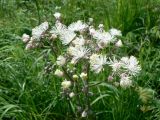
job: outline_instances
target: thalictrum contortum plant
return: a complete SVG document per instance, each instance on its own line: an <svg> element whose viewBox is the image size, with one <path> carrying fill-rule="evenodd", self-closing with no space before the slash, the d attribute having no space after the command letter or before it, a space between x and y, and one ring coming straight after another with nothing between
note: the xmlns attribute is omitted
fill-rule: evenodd
<svg viewBox="0 0 160 120"><path fill-rule="evenodd" d="M87 117L91 109L90 107L89 94L89 72L91 71L96 74L100 74L104 71L106 66L111 67L112 71L108 77L108 80L111 81L118 76L119 80L115 83L119 85L123 88L126 89L133 85L132 78L140 72L141 68L137 59L133 56L125 56L120 59L116 59L115 55L107 57L107 53L103 51L111 45L115 46L116 48L124 46L120 39L122 35L121 31L114 28L110 29L109 31L105 31L103 24L99 24L98 29L94 28L92 24L93 20L94 19L90 18L88 23L84 23L83 21L79 20L70 24L71 25L67 26L61 22L61 13L55 13L54 15L56 20L55 25L50 29L47 21L38 26L32 29L32 36L26 35L28 34L23 34L22 39L25 44L26 42L26 50L32 49L38 47L43 42L41 41L49 40L51 44L50 46L56 48L55 42L59 40L62 44L65 47L60 49L64 51L59 56L56 51L52 49L56 59L55 63L58 69L55 70L55 75L62 78L63 80L61 84L63 92L68 101L69 100L76 96L78 102L77 105L82 117ZM85 99L84 104L86 105L81 105L80 97L78 93L81 89ZM83 69L79 72L75 66L80 63ZM84 60L86 62L80 62ZM81 80L82 84L79 84Z"/></svg>

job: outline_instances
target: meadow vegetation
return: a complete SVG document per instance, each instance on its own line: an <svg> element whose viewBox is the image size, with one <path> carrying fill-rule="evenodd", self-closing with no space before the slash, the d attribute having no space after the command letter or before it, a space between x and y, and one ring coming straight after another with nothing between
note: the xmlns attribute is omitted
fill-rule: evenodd
<svg viewBox="0 0 160 120"><path fill-rule="evenodd" d="M78 119L99 120L160 120L160 11L160 0L1 0L0 3L0 119L5 120L59 120L63 119L68 120ZM106 31L115 28L122 31L122 35L121 39L123 43L123 48L114 50L113 54L122 57L125 55L129 56L133 55L137 58L141 67L141 70L138 76L134 77L134 81L138 87L132 87L125 89L118 87L107 81L110 69L107 68L103 73L99 75L92 73L90 77L90 82L97 85L90 90L91 94L90 99L92 108L92 112L91 116L83 117L80 115L76 117L76 106L74 97L73 104L69 106L66 99L62 96L61 83L63 79L54 75L55 69L46 71L47 67L55 63L56 59L53 55L53 51L48 47L50 43L45 43L46 49L38 48L30 50L25 50L25 45L22 40L22 35L25 33L31 36L33 28L48 20L50 27L54 25L56 21L55 17L52 15L56 12L60 12L62 15L62 20L64 24L68 25L78 20L81 20L87 23L89 18L93 18L93 25L97 28L99 24L103 24ZM59 49L58 54L62 53L64 49ZM61 48L61 43L57 42L56 44ZM81 96L79 100L83 101L83 96ZM99 84L102 80L107 80L104 82ZM82 69L78 65L77 69Z"/></svg>

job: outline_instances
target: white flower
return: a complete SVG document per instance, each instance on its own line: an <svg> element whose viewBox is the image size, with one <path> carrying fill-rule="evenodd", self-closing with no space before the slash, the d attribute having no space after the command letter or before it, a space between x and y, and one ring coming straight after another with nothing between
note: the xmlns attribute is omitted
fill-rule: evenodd
<svg viewBox="0 0 160 120"><path fill-rule="evenodd" d="M90 28L90 34L91 34L93 38L97 40L97 43L100 48L104 48L107 47L108 43L113 42L114 42L114 40L110 33L103 31L104 32L100 31L97 31L92 28L91 30Z"/></svg>
<svg viewBox="0 0 160 120"><path fill-rule="evenodd" d="M89 34L92 35L96 33L96 31L93 26L89 26Z"/></svg>
<svg viewBox="0 0 160 120"><path fill-rule="evenodd" d="M81 20L77 20L79 21L73 23L68 26L68 30L71 31L75 32L79 31L80 32L86 30L86 29L88 26L85 22L84 24Z"/></svg>
<svg viewBox="0 0 160 120"><path fill-rule="evenodd" d="M90 51L88 48L82 46L78 46L72 47L71 45L68 49L68 53L73 57L72 60L73 63L76 63L79 59L83 58L87 58L88 55Z"/></svg>
<svg viewBox="0 0 160 120"><path fill-rule="evenodd" d="M56 19L60 19L61 15L61 13L57 12L55 14L54 12L54 16Z"/></svg>
<svg viewBox="0 0 160 120"><path fill-rule="evenodd" d="M56 64L57 62L57 65L62 66L66 63L66 58L61 55L57 58Z"/></svg>
<svg viewBox="0 0 160 120"><path fill-rule="evenodd" d="M112 71L115 72L119 71L122 66L122 65L121 61L116 60L114 56L113 60L110 59L109 66L113 67L112 68Z"/></svg>
<svg viewBox="0 0 160 120"><path fill-rule="evenodd" d="M71 81L68 81L66 80L61 83L63 89L67 89L72 85Z"/></svg>
<svg viewBox="0 0 160 120"><path fill-rule="evenodd" d="M98 47L102 49L103 48L107 47L110 42L110 40L104 39L101 39L97 40L97 43ZM108 36L108 38L109 38L109 37Z"/></svg>
<svg viewBox="0 0 160 120"><path fill-rule="evenodd" d="M121 31L114 28L110 29L110 34L113 36L122 36L122 35Z"/></svg>
<svg viewBox="0 0 160 120"><path fill-rule="evenodd" d="M62 44L66 45L69 44L73 39L74 41L74 39L76 36L77 35L73 32L69 30L68 30L66 26L59 22L57 22L50 32L50 33L54 34L59 35L60 39L62 42Z"/></svg>
<svg viewBox="0 0 160 120"><path fill-rule="evenodd" d="M71 92L69 95L70 99L71 98L75 96L74 92Z"/></svg>
<svg viewBox="0 0 160 120"><path fill-rule="evenodd" d="M115 45L115 46L120 47L124 46L123 45L121 40L118 40Z"/></svg>
<svg viewBox="0 0 160 120"><path fill-rule="evenodd" d="M61 70L57 69L56 70L54 74L59 77L62 77L64 74Z"/></svg>
<svg viewBox="0 0 160 120"><path fill-rule="evenodd" d="M121 76L120 82L120 86L123 88L127 88L131 86L132 84L132 80L130 80L130 77L126 76Z"/></svg>
<svg viewBox="0 0 160 120"><path fill-rule="evenodd" d="M80 75L80 76L84 81L87 77L87 73L82 72Z"/></svg>
<svg viewBox="0 0 160 120"><path fill-rule="evenodd" d="M107 64L106 56L99 54L101 55L96 54L92 54L90 57L90 64L91 70L95 72L96 73L98 73L102 70L104 65Z"/></svg>
<svg viewBox="0 0 160 120"><path fill-rule="evenodd" d="M49 27L48 22L45 22L36 27L32 29L32 37L34 40L38 40L38 42L48 28Z"/></svg>
<svg viewBox="0 0 160 120"><path fill-rule="evenodd" d="M85 40L82 35L80 37L76 37L75 40L72 41L72 43L76 46L81 46L85 44Z"/></svg>
<svg viewBox="0 0 160 120"><path fill-rule="evenodd" d="M30 37L30 36L24 33L22 36L22 40L25 44L26 43L29 41Z"/></svg>
<svg viewBox="0 0 160 120"><path fill-rule="evenodd" d="M127 72L129 72L130 75L134 75L134 76L138 74L140 72L141 68L138 61L137 60L134 56L129 57L131 58L127 57L122 57L121 60L123 64L123 68L125 68Z"/></svg>
<svg viewBox="0 0 160 120"><path fill-rule="evenodd" d="M72 41L73 41L76 36L77 35L73 32L67 30L65 31L64 32L60 34L60 38L62 42L62 44L66 45L70 43Z"/></svg>
<svg viewBox="0 0 160 120"><path fill-rule="evenodd" d="M55 26L53 26L51 31L50 32L50 33L58 35L60 35L65 31L67 30L67 27L63 24L59 22L56 22Z"/></svg>

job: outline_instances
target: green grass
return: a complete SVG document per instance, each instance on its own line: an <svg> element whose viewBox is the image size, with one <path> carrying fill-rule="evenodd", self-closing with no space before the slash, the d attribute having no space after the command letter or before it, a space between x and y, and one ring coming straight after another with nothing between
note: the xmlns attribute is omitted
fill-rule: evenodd
<svg viewBox="0 0 160 120"><path fill-rule="evenodd" d="M94 18L94 22L97 27L100 22L104 24L106 30L113 27L120 29L124 35L123 39L124 47L119 51L114 52L121 56L126 55L135 55L138 59L142 67L142 73L135 79L141 87L153 89L156 93L149 106L153 106L153 110L143 113L140 109L141 102L139 99L138 92L134 90L124 90L108 84L100 84L90 90L94 93L91 99L93 104L92 109L95 114L91 119L108 120L159 120L160 118L160 71L160 15L159 13L160 9L160 0L82 0L36 0L1 0L0 3L0 119L5 120L59 120L63 119L68 120L74 119L72 112L65 100L61 98L60 89L61 79L54 76L54 71L45 75L44 68L46 65L46 61L54 62L53 57L49 51L36 49L37 50L25 51L25 47L20 38L23 33L31 34L31 29L40 23L46 20L50 22L50 26L54 24L55 21L53 15L56 6L61 6L60 12L63 14L64 23L68 24L79 19L87 21L89 17ZM91 79L94 83L106 77L107 71L105 75L97 76L93 75ZM49 59L44 56L48 52ZM72 107L76 107L74 103Z"/></svg>

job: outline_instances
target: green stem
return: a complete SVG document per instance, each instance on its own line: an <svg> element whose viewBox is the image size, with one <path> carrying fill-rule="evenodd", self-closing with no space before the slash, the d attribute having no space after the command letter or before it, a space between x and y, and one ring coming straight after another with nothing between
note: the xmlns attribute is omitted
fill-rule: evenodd
<svg viewBox="0 0 160 120"><path fill-rule="evenodd" d="M93 87L100 84L107 81L104 81L106 80L102 81L101 81L91 85L89 85L89 87Z"/></svg>
<svg viewBox="0 0 160 120"><path fill-rule="evenodd" d="M78 93L79 93L79 86L78 82L76 82L76 86L74 87L76 87L76 91L77 95L75 96L77 96L78 106L81 106L80 97Z"/></svg>

